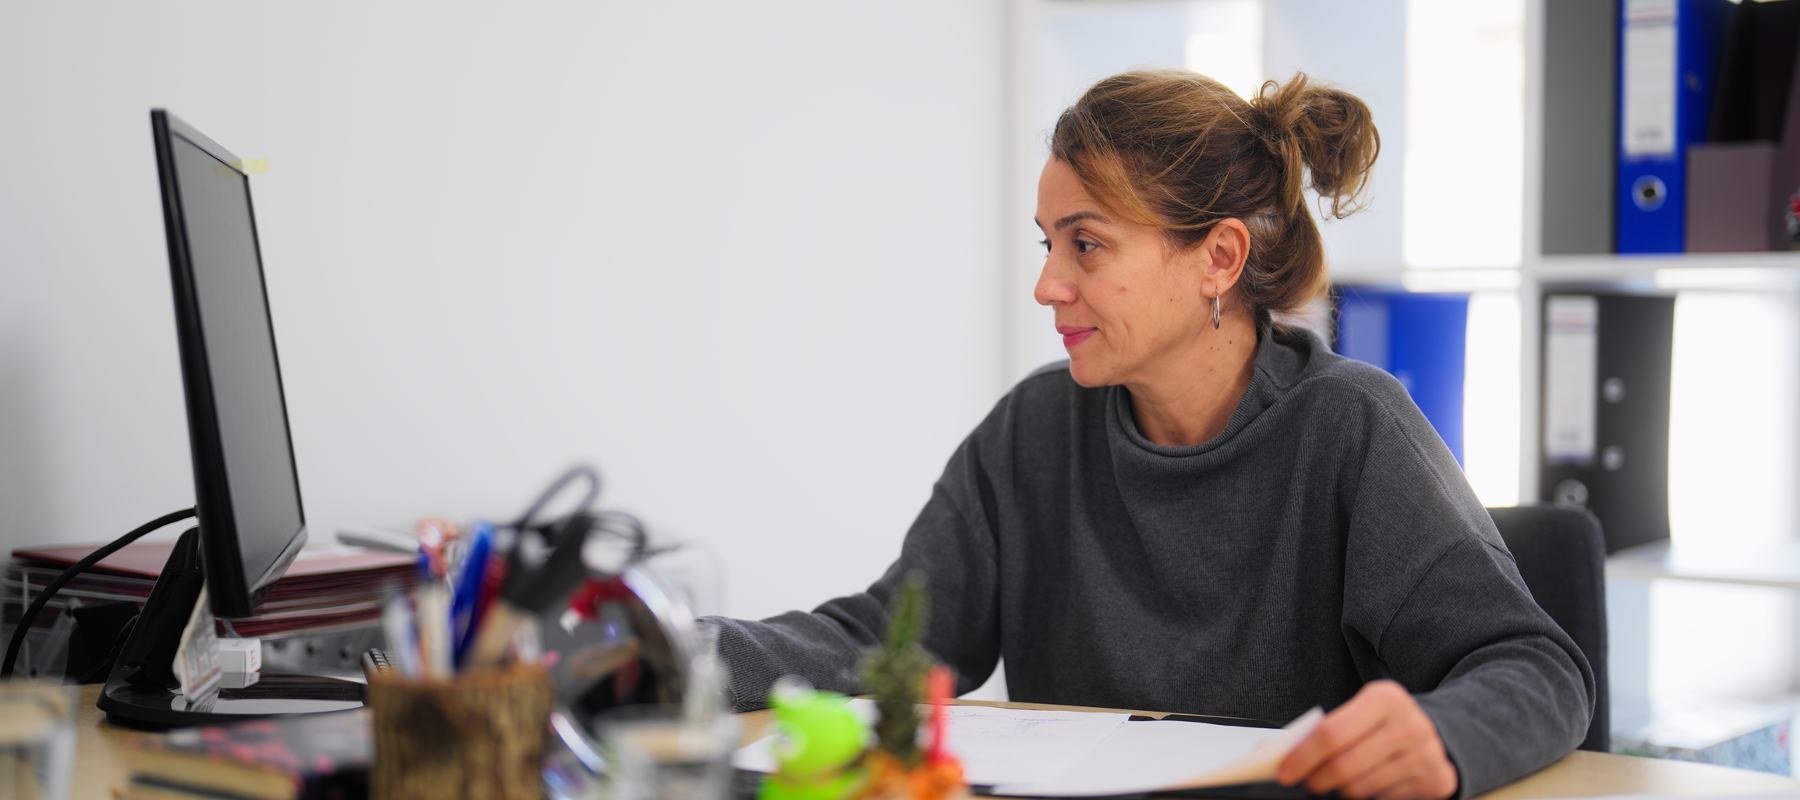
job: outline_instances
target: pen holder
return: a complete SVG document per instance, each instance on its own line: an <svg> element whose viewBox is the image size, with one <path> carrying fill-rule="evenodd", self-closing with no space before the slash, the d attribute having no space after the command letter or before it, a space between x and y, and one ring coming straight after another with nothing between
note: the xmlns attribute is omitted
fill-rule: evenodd
<svg viewBox="0 0 1800 800"><path fill-rule="evenodd" d="M369 681L368 700L374 715L375 751L372 773L373 797L388 800L412 798L542 798L541 772L548 722L553 700L549 675L542 667L519 665L503 669L477 670L446 680L411 680L394 676L376 676Z"/></svg>

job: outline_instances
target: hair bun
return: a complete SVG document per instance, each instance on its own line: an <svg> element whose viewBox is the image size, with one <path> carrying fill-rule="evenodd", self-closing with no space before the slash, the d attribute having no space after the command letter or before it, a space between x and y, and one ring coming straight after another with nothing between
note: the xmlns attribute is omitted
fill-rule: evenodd
<svg viewBox="0 0 1800 800"><path fill-rule="evenodd" d="M1304 201L1302 190L1307 183L1330 205L1330 216L1341 219L1363 208L1368 200L1363 196L1380 148L1380 138L1368 106L1356 96L1335 87L1312 84L1304 73L1297 73L1285 83L1266 81L1251 102L1271 152L1283 166L1282 200L1288 210L1299 207ZM1303 183L1305 174L1310 174L1310 181Z"/></svg>

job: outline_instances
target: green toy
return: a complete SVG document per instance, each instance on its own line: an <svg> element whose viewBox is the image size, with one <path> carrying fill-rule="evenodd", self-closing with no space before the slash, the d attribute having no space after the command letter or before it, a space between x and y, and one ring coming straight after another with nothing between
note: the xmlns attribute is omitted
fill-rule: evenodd
<svg viewBox="0 0 1800 800"><path fill-rule="evenodd" d="M850 797L861 789L866 779L866 772L857 765L864 751L869 735L869 727L848 704L848 698L838 693L777 686L769 701L780 739L775 749L778 771L763 781L759 794L760 800L839 800Z"/></svg>

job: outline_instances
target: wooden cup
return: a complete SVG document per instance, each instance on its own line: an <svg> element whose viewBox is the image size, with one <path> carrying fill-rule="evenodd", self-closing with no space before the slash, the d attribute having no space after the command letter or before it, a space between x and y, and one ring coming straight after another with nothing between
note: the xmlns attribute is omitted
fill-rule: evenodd
<svg viewBox="0 0 1800 800"><path fill-rule="evenodd" d="M537 666L518 665L502 669L475 670L448 680L410 680L394 676L377 676L369 681L368 702L374 716L375 746L371 788L373 796L381 800L406 800L417 798L542 798L541 769L552 702L552 689L547 670Z"/></svg>

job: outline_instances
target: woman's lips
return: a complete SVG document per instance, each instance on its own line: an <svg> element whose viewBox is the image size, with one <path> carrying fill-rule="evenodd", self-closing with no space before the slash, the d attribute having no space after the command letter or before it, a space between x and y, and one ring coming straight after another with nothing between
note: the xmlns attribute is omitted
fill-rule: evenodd
<svg viewBox="0 0 1800 800"><path fill-rule="evenodd" d="M1058 333L1062 335L1065 348L1071 348L1079 344L1095 332L1098 328L1071 326L1057 326Z"/></svg>

